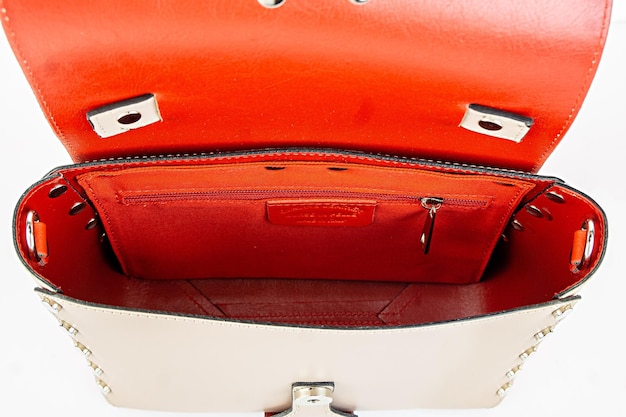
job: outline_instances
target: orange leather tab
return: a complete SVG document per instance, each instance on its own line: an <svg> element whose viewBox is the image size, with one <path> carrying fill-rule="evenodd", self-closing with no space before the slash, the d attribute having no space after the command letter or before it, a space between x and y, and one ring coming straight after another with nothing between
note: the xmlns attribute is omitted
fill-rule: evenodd
<svg viewBox="0 0 626 417"><path fill-rule="evenodd" d="M36 254L39 259L39 263L43 264L47 263L47 259L49 254L48 252L47 231L47 227L45 223L38 221L33 224L33 230L36 252Z"/></svg>
<svg viewBox="0 0 626 417"><path fill-rule="evenodd" d="M581 266L583 262L584 254L585 249L587 240L587 230L578 230L574 232L573 244L570 262L570 267L573 272L577 272Z"/></svg>
<svg viewBox="0 0 626 417"><path fill-rule="evenodd" d="M272 200L267 202L267 209L268 219L272 224L292 226L324 226L347 227L366 226L373 223L376 205L376 201L332 200L291 200Z"/></svg>

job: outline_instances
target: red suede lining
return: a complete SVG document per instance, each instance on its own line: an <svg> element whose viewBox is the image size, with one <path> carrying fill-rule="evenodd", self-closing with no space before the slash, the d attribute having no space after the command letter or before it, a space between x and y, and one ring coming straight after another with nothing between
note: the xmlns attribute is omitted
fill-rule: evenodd
<svg viewBox="0 0 626 417"><path fill-rule="evenodd" d="M97 171L79 176L78 181L99 212L114 250L126 274L133 277L171 279L207 278L295 278L467 283L479 280L495 244L516 206L533 184L525 181L484 175L443 174L415 169L393 169L352 164L334 164L331 171L323 164L299 162L268 168L264 164L253 163L206 166L129 168L111 172ZM438 211L429 253L425 256L420 243L420 237L428 212L421 204L422 197L438 197L445 200ZM301 210L286 223L274 224L268 220L268 210L294 205ZM356 215L342 226L334 220Z"/></svg>

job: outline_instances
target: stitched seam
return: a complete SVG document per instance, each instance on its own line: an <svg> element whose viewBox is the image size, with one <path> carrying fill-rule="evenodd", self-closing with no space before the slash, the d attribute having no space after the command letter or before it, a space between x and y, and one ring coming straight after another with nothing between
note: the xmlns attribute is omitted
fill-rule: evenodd
<svg viewBox="0 0 626 417"><path fill-rule="evenodd" d="M418 294L414 293L416 294L411 295L406 301L399 306L401 308L398 308L394 310L384 314L385 315L390 314L388 315L392 315L398 319L399 319L399 316L417 299L418 295Z"/></svg>
<svg viewBox="0 0 626 417"><path fill-rule="evenodd" d="M417 299L420 294L414 291L415 286L411 284L406 287L389 305L378 314L378 316L383 322L387 323L392 324L390 321L393 320L393 324L400 324L400 317L403 312ZM405 301L398 306L395 305L407 291L413 291L413 294ZM387 319L387 316L392 316L388 318L392 320Z"/></svg>
<svg viewBox="0 0 626 417"><path fill-rule="evenodd" d="M210 312L206 310L203 306L194 299L191 292L189 291L188 290L187 286L190 285L187 281L183 280L177 280L176 283L185 296L186 297L196 306L203 312L206 314L211 314ZM208 298L204 297L206 300L210 302Z"/></svg>
<svg viewBox="0 0 626 417"><path fill-rule="evenodd" d="M525 184L519 184L517 193L509 201L506 210L498 223L498 226L493 234L491 239L487 240L487 244L483 251L481 258L483 259L476 274L477 275L481 275L490 259L490 255L493 251L496 244L508 219L510 219L513 211L515 207L513 206L514 202L520 201L524 194L532 188L530 186L526 187Z"/></svg>
<svg viewBox="0 0 626 417"><path fill-rule="evenodd" d="M88 306L74 302L72 302L72 307L80 310L87 311L97 312L114 316L122 316L142 318L153 320L176 321L186 322L193 325L197 325L201 326L206 325L207 319L181 316L176 316L169 314L161 314L134 312L127 310L109 309L93 306ZM316 333L322 330L326 330L335 333L344 333L349 334L354 333L354 330L333 329L313 329L282 326L276 326L260 324L253 324L222 320L208 319L212 325L228 327L235 327L256 328L263 327L270 331L285 331L291 333ZM415 328L408 327L408 328L362 330L365 332L372 332L376 333L393 330L395 332L410 332L415 331ZM496 315L487 317L479 317L472 320L485 322L498 321L508 317L501 315ZM431 326L445 326L451 328L464 326L466 322L446 322L442 323L435 323ZM569 304L570 302L561 301L538 309L553 310L556 306ZM515 311L514 314L525 315L533 314L537 312L537 307L532 309L520 311ZM63 299L61 299L59 304L63 304ZM422 327L431 327L430 325Z"/></svg>
<svg viewBox="0 0 626 417"><path fill-rule="evenodd" d="M119 254L117 257L121 267L126 273L128 270L128 266L125 261L126 257L121 255L125 253L125 251L118 241L117 236L113 232L111 225L111 221L105 206L103 206L100 200L94 190L92 189L91 184L88 178L84 178L84 182L85 182L92 196L98 207L97 211L102 219L103 217L108 226L107 235L111 244L115 248L115 252Z"/></svg>
<svg viewBox="0 0 626 417"><path fill-rule="evenodd" d="M519 129L514 137L515 141L518 142L520 141L520 136L523 136L523 132L525 132L525 130L523 126L520 126Z"/></svg>
<svg viewBox="0 0 626 417"><path fill-rule="evenodd" d="M375 321L325 321L303 320L299 321L293 320L292 324L296 325L298 324L305 325L330 326L379 326L385 323L381 320ZM245 317L241 317L241 319L255 319L255 316L249 318Z"/></svg>
<svg viewBox="0 0 626 417"><path fill-rule="evenodd" d="M312 301L300 300L290 302L293 304L302 305L311 304L316 305L322 303L339 303L344 304L367 303L386 303L390 301L387 299L371 298L373 299L368 299L350 300L346 301L342 300L331 300L333 299L318 301ZM266 306L269 307L275 306L277 304L283 304L281 300L277 300L275 303L265 302L256 302L252 301L250 302L246 301L238 302L218 301L218 305L219 304L226 306L237 306L241 305L256 306L259 308ZM391 300L395 299L395 297ZM203 292L200 293L204 294Z"/></svg>
<svg viewBox="0 0 626 417"><path fill-rule="evenodd" d="M339 318L343 317L350 318L367 317L371 318L376 315L373 313L347 312L339 312L337 313L286 313L284 314L278 313L256 314L258 313L246 314L237 314L237 316L246 317L272 318L275 317L304 318L328 317L335 318Z"/></svg>

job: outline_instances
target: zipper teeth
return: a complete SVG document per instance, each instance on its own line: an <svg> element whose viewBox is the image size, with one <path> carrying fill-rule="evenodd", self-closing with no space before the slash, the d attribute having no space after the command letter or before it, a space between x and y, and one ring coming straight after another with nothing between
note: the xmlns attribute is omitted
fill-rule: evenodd
<svg viewBox="0 0 626 417"><path fill-rule="evenodd" d="M480 207L485 207L488 203L488 199L474 199L476 200L468 199L447 198L443 198L443 203L448 204L452 204L457 206Z"/></svg>
<svg viewBox="0 0 626 417"><path fill-rule="evenodd" d="M176 192L153 194L131 195L122 196L125 203L152 203L182 201L191 199L200 200L208 200L215 199L226 196L235 197L242 200L259 200L271 197L275 198L283 196L288 197L298 196L305 197L311 196L328 197L365 198L379 199L387 201L406 201L420 203L425 198L433 198L433 196L397 195L393 194L343 191L333 190L221 190L217 191ZM482 207L487 205L487 199L481 199L442 198L444 204L449 204L457 206Z"/></svg>
<svg viewBox="0 0 626 417"><path fill-rule="evenodd" d="M466 169L482 171L489 171L498 174L522 176L528 178L539 178L538 176L523 170L493 166L431 159L384 153L365 153L356 151L330 148L267 148L263 149L241 150L228 153L222 152L191 152L148 155L122 156L87 160L77 165L81 166L98 165L105 163L152 162L156 161L199 160L214 158L221 158L259 156L282 154L325 156L337 155L368 159L389 160L402 163L415 164L420 164L456 169ZM73 168L73 164L64 168ZM557 179L552 177L542 177L546 178Z"/></svg>

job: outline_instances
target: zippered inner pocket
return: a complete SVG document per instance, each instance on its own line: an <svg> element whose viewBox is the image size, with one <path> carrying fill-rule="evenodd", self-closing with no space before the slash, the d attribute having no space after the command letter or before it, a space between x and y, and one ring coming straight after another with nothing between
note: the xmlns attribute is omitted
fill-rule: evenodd
<svg viewBox="0 0 626 417"><path fill-rule="evenodd" d="M293 163L278 171L268 169L259 163L219 166L134 168L111 172L94 172L80 176L78 180L102 217L106 232L124 272L131 277L159 279L230 278L290 278L462 283L475 282L479 279L506 222L524 194L533 185L520 180L479 175L452 175L413 169L395 169L347 164L342 171L331 171L310 163Z"/></svg>

